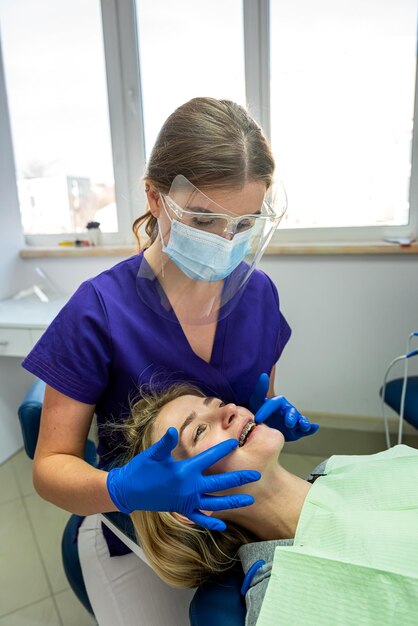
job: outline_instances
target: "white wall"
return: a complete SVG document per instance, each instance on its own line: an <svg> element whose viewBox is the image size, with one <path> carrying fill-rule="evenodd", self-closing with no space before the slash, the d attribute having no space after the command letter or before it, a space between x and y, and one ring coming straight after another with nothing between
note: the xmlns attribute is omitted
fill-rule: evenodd
<svg viewBox="0 0 418 626"><path fill-rule="evenodd" d="M418 328L418 256L382 256L368 255L364 256L337 256L265 257L262 263L263 268L273 279L279 290L282 309L293 329L293 335L277 367L276 391L286 396L301 409L334 414L381 416L378 394L387 365L394 357L404 352L407 335Z"/></svg>
<svg viewBox="0 0 418 626"><path fill-rule="evenodd" d="M376 416L380 415L379 391L385 370L392 358L404 351L407 335L413 330L418 330L418 256L396 256L367 255L359 256L266 256L260 265L272 278L279 290L282 310L294 331L277 368L276 392L281 393L303 410L336 414ZM25 260L26 272L29 278L35 265L40 264L54 280L70 291L75 289L82 280L121 260L113 258L96 259L47 259Z"/></svg>
<svg viewBox="0 0 418 626"><path fill-rule="evenodd" d="M86 257L74 258L51 258L23 259L25 285L31 285L37 277L40 280L35 271L36 266L40 266L64 293L73 293L81 283L86 279L96 275L121 261L124 257L100 257L90 258Z"/></svg>

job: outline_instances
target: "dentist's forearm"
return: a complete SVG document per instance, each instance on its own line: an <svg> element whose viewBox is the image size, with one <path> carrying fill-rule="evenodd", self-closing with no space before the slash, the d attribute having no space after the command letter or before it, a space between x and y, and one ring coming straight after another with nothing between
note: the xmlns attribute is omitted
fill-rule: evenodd
<svg viewBox="0 0 418 626"><path fill-rule="evenodd" d="M94 468L82 459L75 456L64 454L52 454L36 460L33 469L33 480L36 491L42 498L72 513L84 516L104 512L116 511L117 507L113 503L109 495L106 484L108 472Z"/></svg>

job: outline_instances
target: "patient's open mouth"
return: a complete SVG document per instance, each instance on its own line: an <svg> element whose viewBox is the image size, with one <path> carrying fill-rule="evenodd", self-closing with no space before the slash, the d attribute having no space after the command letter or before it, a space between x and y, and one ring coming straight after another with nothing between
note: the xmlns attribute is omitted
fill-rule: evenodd
<svg viewBox="0 0 418 626"><path fill-rule="evenodd" d="M257 425L254 421L250 420L244 427L239 438L239 447L242 447L245 443L249 435L254 429Z"/></svg>

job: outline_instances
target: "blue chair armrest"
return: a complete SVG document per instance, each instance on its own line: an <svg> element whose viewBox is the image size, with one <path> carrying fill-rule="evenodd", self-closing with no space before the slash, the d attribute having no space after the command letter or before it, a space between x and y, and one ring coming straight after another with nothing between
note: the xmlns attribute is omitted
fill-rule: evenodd
<svg viewBox="0 0 418 626"><path fill-rule="evenodd" d="M22 402L22 405L28 402L32 402L37 403L42 405L43 403L46 386L45 382L39 379L37 379L31 386L28 390Z"/></svg>
<svg viewBox="0 0 418 626"><path fill-rule="evenodd" d="M404 413L404 419L416 428L418 428L418 376L409 376L407 380ZM402 390L404 380L401 378L390 380L386 385L384 402L397 413L400 414L400 409ZM383 386L379 391L381 398L383 393Z"/></svg>
<svg viewBox="0 0 418 626"><path fill-rule="evenodd" d="M78 529L84 518L77 515L72 515L69 519L64 530L61 544L62 558L64 570L71 587L77 597L89 613L93 615L93 611L86 590L79 559L78 548L76 540Z"/></svg>

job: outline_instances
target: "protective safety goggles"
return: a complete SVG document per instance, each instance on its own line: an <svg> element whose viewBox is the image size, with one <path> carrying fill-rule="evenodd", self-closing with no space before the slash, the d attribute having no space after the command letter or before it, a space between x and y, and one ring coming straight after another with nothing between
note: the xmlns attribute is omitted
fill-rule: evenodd
<svg viewBox="0 0 418 626"><path fill-rule="evenodd" d="M281 184L276 188L274 193L269 192L269 200L265 199L259 211L255 213L239 214L226 209L212 200L183 176L178 174L173 181L168 194L160 194L162 198L169 217L176 219L189 226L228 238L232 238L236 234L253 229L259 234L275 229L278 225L287 208L287 198L284 188Z"/></svg>

